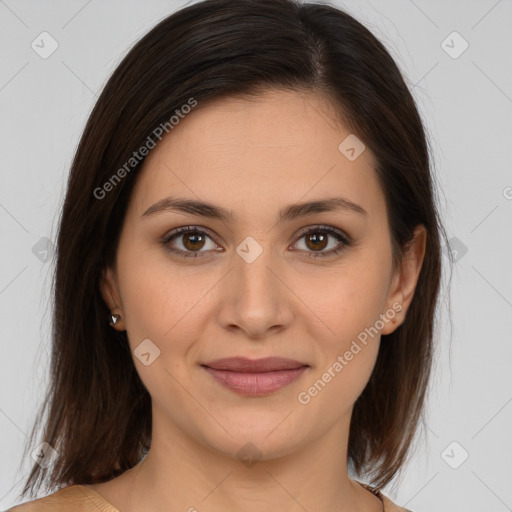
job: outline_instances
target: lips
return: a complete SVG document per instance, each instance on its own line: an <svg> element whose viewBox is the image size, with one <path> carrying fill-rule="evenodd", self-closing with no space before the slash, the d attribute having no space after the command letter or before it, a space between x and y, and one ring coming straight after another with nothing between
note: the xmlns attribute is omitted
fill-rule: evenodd
<svg viewBox="0 0 512 512"><path fill-rule="evenodd" d="M242 357L234 357L232 358L226 358L207 363L204 365L216 370L224 370L245 373L258 373L285 370L293 370L307 365L303 363L289 359L277 357L272 357L254 360Z"/></svg>
<svg viewBox="0 0 512 512"><path fill-rule="evenodd" d="M215 360L201 366L220 384L239 394L251 396L263 396L273 393L298 379L309 366L303 363L285 358L273 357L255 360L239 357Z"/></svg>

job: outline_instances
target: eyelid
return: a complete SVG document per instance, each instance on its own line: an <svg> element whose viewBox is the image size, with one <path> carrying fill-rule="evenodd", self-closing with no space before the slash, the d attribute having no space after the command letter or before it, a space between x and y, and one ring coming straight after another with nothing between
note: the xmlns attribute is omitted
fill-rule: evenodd
<svg viewBox="0 0 512 512"><path fill-rule="evenodd" d="M303 229L295 236L301 237L312 232L323 231L336 234L343 240L348 243L352 241L351 237L348 234L336 227L322 224L316 224Z"/></svg>

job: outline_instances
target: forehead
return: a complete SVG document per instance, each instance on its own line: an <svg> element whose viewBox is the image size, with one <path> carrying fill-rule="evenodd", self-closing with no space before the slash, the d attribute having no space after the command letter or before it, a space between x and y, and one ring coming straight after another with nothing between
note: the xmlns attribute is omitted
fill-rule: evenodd
<svg viewBox="0 0 512 512"><path fill-rule="evenodd" d="M273 203L277 204L316 199L338 193L365 207L371 213L371 202L377 212L383 205L383 196L375 176L373 155L367 147L354 159L347 159L346 146L353 146L358 153L362 147L353 134L337 120L332 104L318 94L287 91L269 91L249 99L227 97L197 106L176 125L148 155L140 172L134 192L134 206L140 214L152 203L169 194L229 204L230 209Z"/></svg>

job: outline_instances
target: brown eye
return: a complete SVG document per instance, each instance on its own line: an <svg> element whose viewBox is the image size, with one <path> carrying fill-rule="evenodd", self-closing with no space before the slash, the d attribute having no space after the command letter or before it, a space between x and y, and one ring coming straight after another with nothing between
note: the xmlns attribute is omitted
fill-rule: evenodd
<svg viewBox="0 0 512 512"><path fill-rule="evenodd" d="M335 255L345 248L349 247L352 243L351 239L346 235L333 228L321 226L317 226L309 229L301 235L300 240L304 240L305 248L298 248L303 251L307 252L309 257L327 257ZM324 250L330 246L331 246L329 250Z"/></svg>
<svg viewBox="0 0 512 512"><path fill-rule="evenodd" d="M187 226L178 229L172 232L161 240L162 245L169 251L183 257L200 257L204 256L204 253L212 250L216 250L217 246L210 236L201 230ZM210 246L208 246L208 242L210 242Z"/></svg>
<svg viewBox="0 0 512 512"><path fill-rule="evenodd" d="M213 251L222 251L213 240L211 236L204 231L193 227L187 226L175 230L161 240L162 245L170 252L182 257L202 257L207 255L205 253ZM336 255L343 249L353 245L349 236L333 228L319 226L311 228L300 236L301 242L304 238L305 248L300 248L300 252L306 252L309 257L327 257ZM324 250L330 246L330 250Z"/></svg>
<svg viewBox="0 0 512 512"><path fill-rule="evenodd" d="M205 242L205 237L201 233L197 232L193 232L193 234L188 234L182 235L182 242L184 246L187 250L194 251L200 250L204 246Z"/></svg>
<svg viewBox="0 0 512 512"><path fill-rule="evenodd" d="M311 250L319 251L324 250L328 243L328 235L316 233L310 233L305 236L306 244Z"/></svg>

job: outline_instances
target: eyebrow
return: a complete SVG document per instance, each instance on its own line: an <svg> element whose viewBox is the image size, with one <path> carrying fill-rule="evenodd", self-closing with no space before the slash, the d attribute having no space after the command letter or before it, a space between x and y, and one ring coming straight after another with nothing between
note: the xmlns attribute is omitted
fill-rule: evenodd
<svg viewBox="0 0 512 512"><path fill-rule="evenodd" d="M173 211L215 219L228 223L234 221L234 216L233 212L217 205L204 201L180 198L167 197L160 200L148 208L141 216L146 217L162 212ZM353 212L367 216L367 211L359 205L343 197L338 196L315 201L298 203L289 205L281 210L278 215L278 222L288 221L305 216L316 213L336 211L343 211L349 213Z"/></svg>

